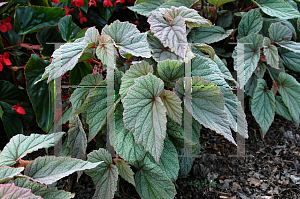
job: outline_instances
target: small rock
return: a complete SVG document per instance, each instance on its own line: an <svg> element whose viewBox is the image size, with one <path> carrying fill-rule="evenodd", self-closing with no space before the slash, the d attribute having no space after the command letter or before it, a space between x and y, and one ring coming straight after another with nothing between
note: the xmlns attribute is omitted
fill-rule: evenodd
<svg viewBox="0 0 300 199"><path fill-rule="evenodd" d="M260 187L263 191L266 191L269 186L267 183L262 183Z"/></svg>
<svg viewBox="0 0 300 199"><path fill-rule="evenodd" d="M233 192L237 192L238 189L241 189L240 185L236 182L233 182L231 189Z"/></svg>
<svg viewBox="0 0 300 199"><path fill-rule="evenodd" d="M248 178L250 179L246 180L250 182L250 185L259 186L260 185L260 181L258 179L254 178Z"/></svg>
<svg viewBox="0 0 300 199"><path fill-rule="evenodd" d="M225 182L221 188L222 190L226 190L229 189L229 183L227 182Z"/></svg>
<svg viewBox="0 0 300 199"><path fill-rule="evenodd" d="M291 175L290 178L294 184L300 184L300 177L294 176L296 175Z"/></svg>
<svg viewBox="0 0 300 199"><path fill-rule="evenodd" d="M239 192L238 193L239 197L242 199L251 199L249 198L245 195Z"/></svg>
<svg viewBox="0 0 300 199"><path fill-rule="evenodd" d="M252 193L248 187L244 187L245 192L249 195L253 194Z"/></svg>

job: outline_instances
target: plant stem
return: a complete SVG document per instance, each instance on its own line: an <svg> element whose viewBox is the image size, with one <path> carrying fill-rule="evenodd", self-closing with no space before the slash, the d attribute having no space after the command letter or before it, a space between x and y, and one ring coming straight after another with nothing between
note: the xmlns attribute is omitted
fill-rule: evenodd
<svg viewBox="0 0 300 199"><path fill-rule="evenodd" d="M92 61L97 64L100 65L101 63L97 61L92 58L91 57L91 61Z"/></svg>
<svg viewBox="0 0 300 199"><path fill-rule="evenodd" d="M216 8L213 12L208 18L209 19L213 16L219 7L216 7Z"/></svg>
<svg viewBox="0 0 300 199"><path fill-rule="evenodd" d="M3 49L4 51L10 49L20 46L19 43L18 45L12 46L7 47Z"/></svg>

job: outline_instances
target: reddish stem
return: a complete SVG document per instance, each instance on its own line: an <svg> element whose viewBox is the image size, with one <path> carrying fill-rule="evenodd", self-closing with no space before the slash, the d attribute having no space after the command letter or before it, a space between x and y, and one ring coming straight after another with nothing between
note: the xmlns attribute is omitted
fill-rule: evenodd
<svg viewBox="0 0 300 199"><path fill-rule="evenodd" d="M219 7L216 7L216 8L213 12L208 18L209 19L213 16Z"/></svg>
<svg viewBox="0 0 300 199"><path fill-rule="evenodd" d="M90 58L90 60L99 65L101 64L101 63L97 61L92 58L91 60Z"/></svg>

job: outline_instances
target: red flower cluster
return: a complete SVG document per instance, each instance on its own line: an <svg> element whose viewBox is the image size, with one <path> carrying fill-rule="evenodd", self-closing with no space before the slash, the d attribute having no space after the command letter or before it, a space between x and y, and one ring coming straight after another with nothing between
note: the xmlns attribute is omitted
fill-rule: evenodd
<svg viewBox="0 0 300 199"><path fill-rule="evenodd" d="M11 19L12 18L8 17L4 20L0 20L0 31L2 32L6 32L12 29L12 25L10 23Z"/></svg>
<svg viewBox="0 0 300 199"><path fill-rule="evenodd" d="M117 0L114 4L115 7L117 3L124 3L126 1L124 0Z"/></svg>
<svg viewBox="0 0 300 199"><path fill-rule="evenodd" d="M53 0L51 1L55 3L55 4L59 3L59 0Z"/></svg>
<svg viewBox="0 0 300 199"><path fill-rule="evenodd" d="M25 110L21 107L20 103L17 103L17 105L14 105L12 108L19 114L25 114Z"/></svg>
<svg viewBox="0 0 300 199"><path fill-rule="evenodd" d="M85 17L84 16L82 12L81 11L80 9L80 14L79 12L78 17L80 21L80 23L87 22L87 18Z"/></svg>
<svg viewBox="0 0 300 199"><path fill-rule="evenodd" d="M84 5L84 1L82 0L72 0L71 4L75 7L80 7Z"/></svg>
<svg viewBox="0 0 300 199"><path fill-rule="evenodd" d="M110 2L113 0L104 0L103 3L103 7L111 7L114 5Z"/></svg>
<svg viewBox="0 0 300 199"><path fill-rule="evenodd" d="M92 4L93 5L96 7L96 1L94 0L90 0L88 4L89 4L89 8ZM96 0L98 1L100 0Z"/></svg>
<svg viewBox="0 0 300 199"><path fill-rule="evenodd" d="M3 69L3 65L12 65L11 61L9 59L9 53L5 52L4 55L0 55L0 71L4 70Z"/></svg>
<svg viewBox="0 0 300 199"><path fill-rule="evenodd" d="M74 11L74 8L73 8L69 10L70 9L66 6L63 8L67 11L66 12L65 16L71 15L70 12Z"/></svg>

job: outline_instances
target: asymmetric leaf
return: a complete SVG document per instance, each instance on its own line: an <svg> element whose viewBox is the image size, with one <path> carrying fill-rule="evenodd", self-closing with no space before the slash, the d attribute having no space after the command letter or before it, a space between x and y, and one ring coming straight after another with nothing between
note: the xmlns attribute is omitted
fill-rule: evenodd
<svg viewBox="0 0 300 199"><path fill-rule="evenodd" d="M164 61L168 59L173 60L177 60L181 62L185 61L184 60L173 52L172 52L170 48L164 46L158 38L154 36L152 32L150 31L148 31L147 39L150 48L153 53L152 55L155 60L155 61L159 62L160 61Z"/></svg>
<svg viewBox="0 0 300 199"><path fill-rule="evenodd" d="M276 103L275 111L276 113L282 116L288 120L293 121L293 119L288 109L284 103L281 96L275 96L275 105Z"/></svg>
<svg viewBox="0 0 300 199"><path fill-rule="evenodd" d="M177 157L177 152L175 147L171 141L167 138L166 138L164 142L164 148L161 156L160 163L159 167L164 171L171 180L171 181L175 182L176 181L178 177L179 167L179 162ZM157 164L152 156L148 153L147 154L148 156L152 162Z"/></svg>
<svg viewBox="0 0 300 199"><path fill-rule="evenodd" d="M281 96L284 103L288 109L292 117L294 122L296 122L298 128L299 124L300 112L300 85L296 80L294 77L285 73L280 73L279 76L279 81L278 90Z"/></svg>
<svg viewBox="0 0 300 199"><path fill-rule="evenodd" d="M212 26L211 22L208 20L199 15L197 11L193 9L188 8L184 6L181 6L176 8L175 6L171 6L171 9L165 9L165 13L164 16L167 20L171 21L175 19L177 16L181 16L183 17L188 28L201 27L208 27Z"/></svg>
<svg viewBox="0 0 300 199"><path fill-rule="evenodd" d="M164 46L169 47L175 52L175 54L183 58L185 58L186 53L187 49L187 38L185 22L183 17L182 16L178 16L171 21L165 20L160 12L154 11L153 11L151 16L148 19L148 23L150 24L150 28L151 30L154 34L164 45Z"/></svg>
<svg viewBox="0 0 300 199"><path fill-rule="evenodd" d="M96 54L98 58L102 61L104 65L107 65L109 63L108 58L114 57L115 52L116 52L115 48L113 44L113 42L110 36L106 35L101 35L99 39L99 44L96 50Z"/></svg>
<svg viewBox="0 0 300 199"><path fill-rule="evenodd" d="M197 43L204 43L209 44L220 41L228 37L234 30L235 29L230 29L225 31L222 27L217 26L214 26L210 27L200 27L195 29L195 37L194 42Z"/></svg>
<svg viewBox="0 0 300 199"><path fill-rule="evenodd" d="M272 42L279 42L283 40L287 41L291 40L292 36L292 32L287 26L283 25L279 22L275 23L273 23L271 24L269 30L268 28L269 36Z"/></svg>
<svg viewBox="0 0 300 199"><path fill-rule="evenodd" d="M131 170L130 165L123 160L121 159L114 159L114 161L118 169L119 175L130 183L135 186L134 176L134 172Z"/></svg>
<svg viewBox="0 0 300 199"><path fill-rule="evenodd" d="M263 19L260 13L260 9L253 9L245 14L241 20L238 26L238 33L243 37L247 36L251 33L257 33L262 29L263 23Z"/></svg>
<svg viewBox="0 0 300 199"><path fill-rule="evenodd" d="M61 34L63 39L68 42L69 41L76 38L76 36L81 29L73 22L72 21L72 16L70 15L68 16L64 16L66 17L61 18L58 24L59 30Z"/></svg>
<svg viewBox="0 0 300 199"><path fill-rule="evenodd" d="M65 11L64 10L60 8L56 8L36 6L18 6L20 7L16 7L15 11L14 30L15 28L17 34L22 35L36 31L39 29L51 26L53 27L57 26L59 20L65 15Z"/></svg>
<svg viewBox="0 0 300 199"><path fill-rule="evenodd" d="M87 169L91 169L97 167L98 165L103 163L103 161L101 161L94 163L88 161L84 161L82 160L69 157L68 157L43 156L45 157L40 157L36 158L33 162L29 163L24 172L25 175L28 176L35 181L46 184L47 185L51 184L62 178L67 176L77 171L81 171Z"/></svg>
<svg viewBox="0 0 300 199"><path fill-rule="evenodd" d="M278 48L279 54L285 65L285 66L294 71L299 72L300 72L300 54L298 53L293 52L284 48Z"/></svg>
<svg viewBox="0 0 300 199"><path fill-rule="evenodd" d="M139 194L141 198L148 199L160 199L158 198L172 199L174 198L176 194L176 190L174 185L165 172L161 170L161 168L156 164L151 162L149 158L147 157L146 156L142 162L138 162L135 166L138 170L138 171L135 175L135 177L136 189Z"/></svg>
<svg viewBox="0 0 300 199"><path fill-rule="evenodd" d="M220 70L223 74L224 75L224 79L230 80L235 82L236 83L235 79L232 76L232 75L223 61L216 55L215 56L215 61L218 66Z"/></svg>
<svg viewBox="0 0 300 199"><path fill-rule="evenodd" d="M158 61L157 69L159 76L163 81L170 82L176 82L184 73L184 64L174 60L168 60L167 58L167 60L159 62Z"/></svg>
<svg viewBox="0 0 300 199"><path fill-rule="evenodd" d="M162 95L161 93L160 97L167 110L167 114L170 118L176 122L181 126L182 120L182 109L181 105L182 101L179 98L174 92L167 90L163 90Z"/></svg>
<svg viewBox="0 0 300 199"><path fill-rule="evenodd" d="M0 183L2 183L12 178L16 175L20 174L24 169L24 167L13 168L11 167L0 167Z"/></svg>
<svg viewBox="0 0 300 199"><path fill-rule="evenodd" d="M31 191L30 189L18 187L13 184L0 184L0 198L7 199L21 199L19 198L26 199L42 199L42 197L34 195Z"/></svg>
<svg viewBox="0 0 300 199"><path fill-rule="evenodd" d="M144 148L141 144L137 144L134 139L133 133L124 128L123 117L123 113L124 109L122 104L118 106L117 111L115 114L115 149L118 154L124 159L131 164L133 164L137 161L142 161L146 152Z"/></svg>
<svg viewBox="0 0 300 199"><path fill-rule="evenodd" d="M251 110L254 117L261 128L263 133L263 137L266 134L274 119L275 113L275 97L271 90L267 90L267 85L264 79L258 79L257 82L257 86L254 93L251 105Z"/></svg>
<svg viewBox="0 0 300 199"><path fill-rule="evenodd" d="M195 119L200 123L206 127L211 129L222 135L234 144L236 144L232 136L226 111L224 109L225 103L223 95L220 91L220 88L213 83L205 80L203 77L193 76L192 81L193 85L192 96L193 96L191 100L192 104L192 114ZM177 95L181 98L183 98L185 92L184 87L184 78L182 78L177 81L176 86L174 90Z"/></svg>
<svg viewBox="0 0 300 199"><path fill-rule="evenodd" d="M94 43L96 44L98 40L100 35L98 30L94 27L91 27L87 29L84 36L84 41L87 43Z"/></svg>
<svg viewBox="0 0 300 199"><path fill-rule="evenodd" d="M41 134L31 134L30 136L26 136L19 134L10 139L9 143L6 145L0 155L0 166L11 166L15 164L18 160L27 155L27 154L42 148L48 148L54 146L61 138L65 133L66 132L61 132L57 133L43 135Z"/></svg>
<svg viewBox="0 0 300 199"><path fill-rule="evenodd" d="M89 97L90 99L88 105L86 106L87 116L87 122L89 125L89 134L87 142L88 141L89 142L94 138L104 125L106 122L107 115L110 111L107 110L107 90L104 86L104 88L96 88L93 93L94 94ZM105 80L101 85L105 85L106 80Z"/></svg>
<svg viewBox="0 0 300 199"><path fill-rule="evenodd" d="M284 19L291 19L300 17L300 13L296 10L290 5L283 0L251 0L261 8L263 12L273 17L276 17Z"/></svg>
<svg viewBox="0 0 300 199"><path fill-rule="evenodd" d="M25 73L27 88L27 92L32 103L36 116L38 125L45 131L49 131L50 128L53 123L54 118L54 114L52 105L51 100L51 94L49 89L49 85L44 81L34 85L34 82L41 78L46 66L50 64L50 62L46 60L41 59L38 55L33 54L27 63L25 69Z"/></svg>
<svg viewBox="0 0 300 199"><path fill-rule="evenodd" d="M163 149L164 140L166 136L166 125L167 121L166 116L166 109L163 105L161 98L159 96L163 93L164 85L163 81L158 78L150 73L148 75L140 77L135 80L135 84L131 87L127 95L124 99L124 114L123 112L124 120L123 118L125 127L133 133L136 143L141 144L145 147L145 150L150 152L158 163Z"/></svg>
<svg viewBox="0 0 300 199"><path fill-rule="evenodd" d="M80 83L79 86L90 86L88 87L79 87L75 89L70 98L70 101L72 102L72 106L76 111L73 113L78 114L85 110L86 106L90 99L89 97L92 95L97 85L98 86L99 86L103 80L102 78L103 78L101 74L89 74L83 78Z"/></svg>
<svg viewBox="0 0 300 199"><path fill-rule="evenodd" d="M102 30L102 35L109 35L114 41L115 42L115 46L122 50L135 56L139 56L148 58L151 57L151 53L147 42L147 33L142 33L137 29L135 25L128 22L121 22L117 20L110 24L111 25L106 25Z"/></svg>
<svg viewBox="0 0 300 199"><path fill-rule="evenodd" d="M96 187L96 190L93 199L103 198L108 199L114 198L114 194L117 189L118 173L118 169L116 165L112 164L112 158L110 154L105 149L101 148L99 150L95 150L89 154L88 155L88 160L89 162L93 162L95 164L99 162L104 162L94 168L84 171L87 175L91 176Z"/></svg>
<svg viewBox="0 0 300 199"><path fill-rule="evenodd" d="M289 50L294 52L296 53L300 53L300 43L299 43L292 41L281 41L279 42L275 42L278 44L282 47Z"/></svg>
<svg viewBox="0 0 300 199"><path fill-rule="evenodd" d="M78 38L80 39L76 39L73 43L66 43L60 46L60 48L54 51L52 55L53 59L52 63L46 68L44 73L42 77L39 81L35 82L36 83L48 77L47 83L48 83L55 78L57 78L64 74L68 71L73 69L78 62L78 60L82 55L84 51L93 45L93 43L91 44L87 43L83 38ZM55 64L56 62L60 63L61 67L59 69L55 69Z"/></svg>
<svg viewBox="0 0 300 199"><path fill-rule="evenodd" d="M166 118L168 119L167 126L167 132L169 140L173 143L176 148L184 148L184 142L185 142L190 146L193 148L197 145L197 143L190 140L185 136L183 127L180 126L168 117Z"/></svg>
<svg viewBox="0 0 300 199"><path fill-rule="evenodd" d="M149 73L153 73L153 69L151 65L145 61L140 62L142 63L137 63L132 65L129 70L128 69L122 78L122 83L119 91L122 98L122 103L125 96L126 96L129 90L134 84L136 79L144 75L146 75Z"/></svg>
<svg viewBox="0 0 300 199"><path fill-rule="evenodd" d="M164 3L164 1L160 0L152 0L150 1L146 1L142 3L136 4L135 6L131 6L127 8L131 10L135 12L136 12L141 15L148 17L151 16L152 13L151 12L156 9Z"/></svg>
<svg viewBox="0 0 300 199"><path fill-rule="evenodd" d="M197 44L199 43L193 45L193 46L202 51L207 52L205 53L209 54L210 57L213 61L214 59L215 53L214 49L210 46L206 44Z"/></svg>
<svg viewBox="0 0 300 199"><path fill-rule="evenodd" d="M244 69L245 74L244 75L243 70L239 70L237 71L241 73L236 74L240 77L244 76L244 80L246 84L247 82L256 68L260 57L260 48L262 47L263 43L263 36L259 35L260 34L251 33L250 35L239 40L237 41L240 43L247 43L249 44L244 44L244 54L245 52L244 59L245 62ZM234 63L234 69L237 70L237 47L236 47L233 53ZM240 86L244 86L244 82L238 82Z"/></svg>
<svg viewBox="0 0 300 199"><path fill-rule="evenodd" d="M38 182L33 182L26 178L18 178L12 182L19 187L31 189L31 192L36 195L39 196L40 196L44 199L68 199L73 198L75 197L75 193L73 193L67 192L63 190L59 190L55 187L56 188L47 188L47 186L42 184L36 183Z"/></svg>
<svg viewBox="0 0 300 199"><path fill-rule="evenodd" d="M248 138L248 129L247 125L246 114L245 114L240 101L238 101L237 97L230 89L223 87L225 88L221 88L221 90L224 95L225 106L225 110L227 113L228 118L229 120L229 124L231 129L238 133L246 139Z"/></svg>
<svg viewBox="0 0 300 199"><path fill-rule="evenodd" d="M70 126L68 133L68 146L71 150L71 157L74 158L81 159L85 160L85 157L87 145L87 140L85 132L83 128L83 126L80 119L79 119L78 115L74 115L76 116L71 117L69 121L69 128Z"/></svg>
<svg viewBox="0 0 300 199"><path fill-rule="evenodd" d="M271 44L271 40L269 38L265 37L263 41L264 54L266 57L267 62L271 67L279 69L279 57L277 47L275 45Z"/></svg>

